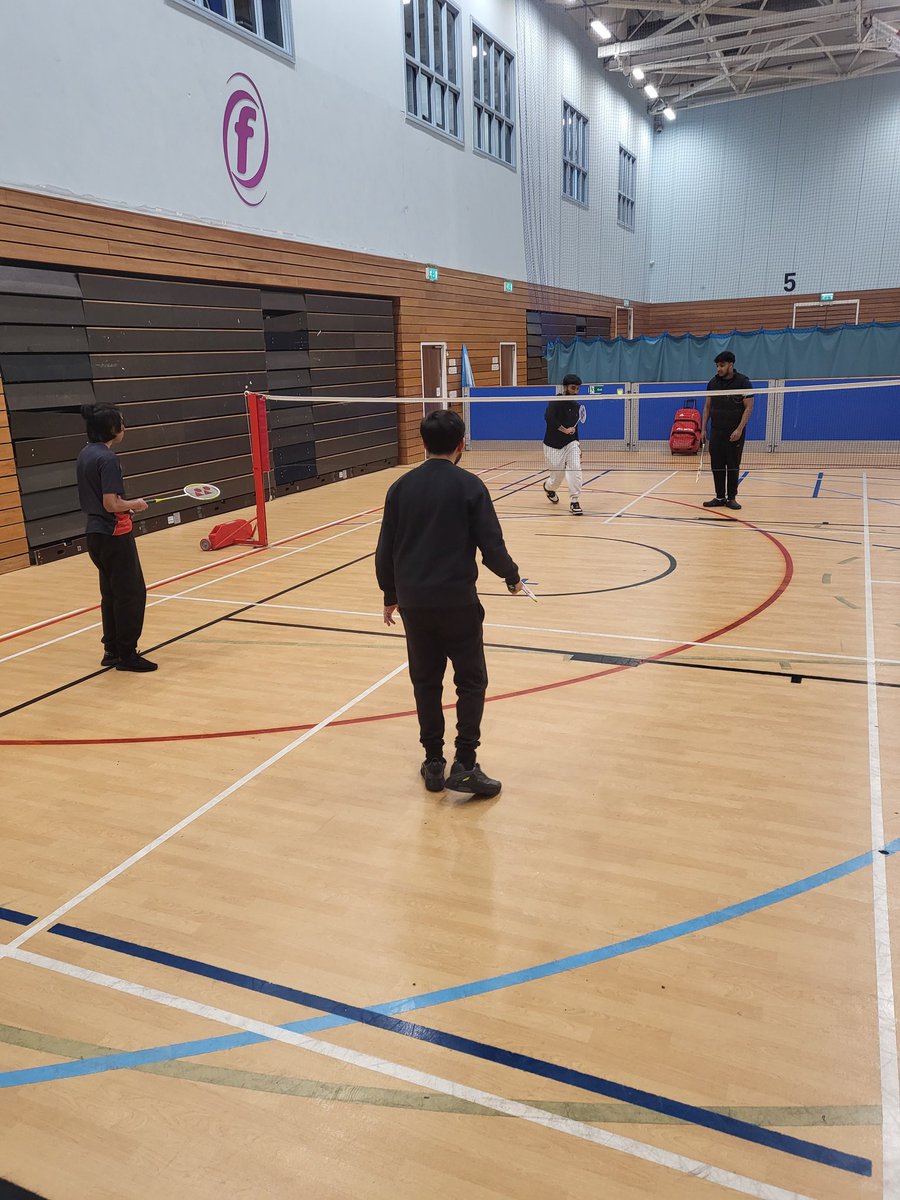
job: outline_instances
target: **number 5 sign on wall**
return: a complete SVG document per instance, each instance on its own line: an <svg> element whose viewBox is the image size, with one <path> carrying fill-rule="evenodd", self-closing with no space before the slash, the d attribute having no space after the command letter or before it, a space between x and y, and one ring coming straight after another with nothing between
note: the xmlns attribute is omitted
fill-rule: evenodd
<svg viewBox="0 0 900 1200"><path fill-rule="evenodd" d="M796 272L789 272L784 274L783 290L787 293L793 292L796 288Z"/></svg>

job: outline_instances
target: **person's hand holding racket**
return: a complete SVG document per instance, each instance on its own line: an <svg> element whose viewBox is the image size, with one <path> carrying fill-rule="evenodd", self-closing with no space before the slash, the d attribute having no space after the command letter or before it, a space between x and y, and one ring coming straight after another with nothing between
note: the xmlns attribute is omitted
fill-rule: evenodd
<svg viewBox="0 0 900 1200"><path fill-rule="evenodd" d="M515 584L507 583L508 592L513 595L525 595L537 603L537 598L533 591L528 586L525 580L520 578Z"/></svg>
<svg viewBox="0 0 900 1200"><path fill-rule="evenodd" d="M139 498L128 501L131 513L140 513L146 511L149 506L147 501L142 498Z"/></svg>

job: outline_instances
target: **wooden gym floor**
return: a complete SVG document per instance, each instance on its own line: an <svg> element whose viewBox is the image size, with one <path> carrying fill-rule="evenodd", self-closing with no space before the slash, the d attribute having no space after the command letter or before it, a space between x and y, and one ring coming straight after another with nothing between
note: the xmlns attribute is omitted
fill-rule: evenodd
<svg viewBox="0 0 900 1200"><path fill-rule="evenodd" d="M759 1197L877 1198L900 1179L900 1131L894 1003L900 876L900 472L817 471L749 472L739 513L701 509L709 489L687 472L589 475L582 521L545 502L538 477L511 469L486 472L512 552L541 597L536 606L482 573L490 681L481 763L505 785L496 801L471 802L425 793L402 638L383 628L371 561L388 471L270 504L271 549L201 554L202 523L147 536L138 544L151 590L143 646L161 665L150 677L99 671L95 570L82 557L0 578L3 822L0 874L0 1174L52 1200L257 1198L495 1200Z"/></svg>

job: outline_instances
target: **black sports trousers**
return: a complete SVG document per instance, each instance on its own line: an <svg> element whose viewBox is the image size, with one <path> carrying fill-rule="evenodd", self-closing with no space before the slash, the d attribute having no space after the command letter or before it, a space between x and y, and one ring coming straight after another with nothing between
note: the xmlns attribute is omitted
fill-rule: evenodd
<svg viewBox="0 0 900 1200"><path fill-rule="evenodd" d="M721 499L734 499L737 493L739 480L741 459L745 440L745 433L736 443L730 440L731 429L718 429L714 427L710 431L709 446L710 463L717 497Z"/></svg>
<svg viewBox="0 0 900 1200"><path fill-rule="evenodd" d="M474 764L476 750L480 743L480 729L488 680L483 643L484 608L477 602L472 605L450 607L400 608L407 642L410 676L413 686L420 729L420 738L427 759L443 758L445 720L442 706L443 680L448 661L452 662L457 696L457 718L456 757L468 769Z"/></svg>
<svg viewBox="0 0 900 1200"><path fill-rule="evenodd" d="M146 601L146 588L133 533L110 535L91 533L86 537L89 556L99 571L103 636L103 643L106 653L125 658L135 653L143 626Z"/></svg>

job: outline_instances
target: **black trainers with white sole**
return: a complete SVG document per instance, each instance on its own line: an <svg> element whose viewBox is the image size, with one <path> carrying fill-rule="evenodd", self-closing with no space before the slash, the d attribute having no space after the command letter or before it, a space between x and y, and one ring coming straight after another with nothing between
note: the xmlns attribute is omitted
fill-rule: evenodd
<svg viewBox="0 0 900 1200"><path fill-rule="evenodd" d="M548 500L553 504L559 504L559 497L557 493L547 488L545 483L542 483L542 487Z"/></svg>
<svg viewBox="0 0 900 1200"><path fill-rule="evenodd" d="M446 779L446 787L454 791L467 793L484 798L490 798L499 794L502 786L501 782L487 776L476 762L472 768L464 768L459 762L455 760Z"/></svg>
<svg viewBox="0 0 900 1200"><path fill-rule="evenodd" d="M443 791L445 787L445 775L446 759L428 759L423 762L420 771L427 790L431 792Z"/></svg>
<svg viewBox="0 0 900 1200"><path fill-rule="evenodd" d="M571 515L580 516L584 515L583 510L578 500L573 500L570 504L569 508Z"/></svg>

